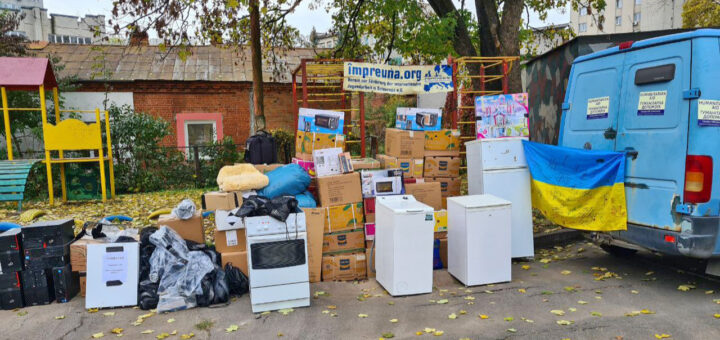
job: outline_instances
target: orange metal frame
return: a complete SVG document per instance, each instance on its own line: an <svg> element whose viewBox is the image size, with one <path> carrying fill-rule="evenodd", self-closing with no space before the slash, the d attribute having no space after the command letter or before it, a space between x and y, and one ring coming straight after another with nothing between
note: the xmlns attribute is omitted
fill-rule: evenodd
<svg viewBox="0 0 720 340"><path fill-rule="evenodd" d="M300 65L292 72L293 112L295 112L295 127L297 127L300 104L305 108L314 108L345 112L345 124L342 132L347 135L349 130L358 126L360 130L360 140L346 140L346 144L351 143L360 143L361 157L366 157L365 122L364 93L360 92L348 92L343 89L344 61L359 61L357 60L333 59L302 59ZM359 102L357 108L352 108L352 94L358 95ZM359 120L352 122L352 114L356 110L359 114Z"/></svg>

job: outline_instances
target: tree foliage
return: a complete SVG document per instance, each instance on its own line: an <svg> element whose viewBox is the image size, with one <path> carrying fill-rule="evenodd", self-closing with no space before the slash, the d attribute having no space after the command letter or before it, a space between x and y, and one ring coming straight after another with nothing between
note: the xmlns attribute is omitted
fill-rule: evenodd
<svg viewBox="0 0 720 340"><path fill-rule="evenodd" d="M684 28L713 27L717 27L720 26L720 0L688 0L684 3L682 16Z"/></svg>

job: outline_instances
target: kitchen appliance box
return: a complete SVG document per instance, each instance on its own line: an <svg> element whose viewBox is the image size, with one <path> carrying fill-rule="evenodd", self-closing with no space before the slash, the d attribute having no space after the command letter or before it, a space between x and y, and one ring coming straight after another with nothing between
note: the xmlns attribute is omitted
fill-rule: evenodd
<svg viewBox="0 0 720 340"><path fill-rule="evenodd" d="M424 142L425 136L422 131L411 131L388 128L385 131L385 153L390 156L401 158L414 158L419 159L424 156Z"/></svg>
<svg viewBox="0 0 720 340"><path fill-rule="evenodd" d="M201 205L202 209L206 211L225 210L231 210L242 205L243 197L241 192L218 192L212 192L204 193L201 198Z"/></svg>
<svg viewBox="0 0 720 340"><path fill-rule="evenodd" d="M460 131L458 130L443 129L438 131L426 131L424 138L424 149L430 151L454 151L459 153L460 149Z"/></svg>
<svg viewBox="0 0 720 340"><path fill-rule="evenodd" d="M322 281L342 281L361 280L367 278L367 267L365 251L358 252L328 255L323 255L322 260Z"/></svg>
<svg viewBox="0 0 720 340"><path fill-rule="evenodd" d="M441 194L443 202L442 207L447 210L447 198L460 195L461 180L457 176L456 178L446 177L426 177L424 182L439 182L441 185Z"/></svg>
<svg viewBox="0 0 720 340"><path fill-rule="evenodd" d="M331 134L343 134L344 124L344 112L304 108L300 108L299 110L297 131L312 132Z"/></svg>
<svg viewBox="0 0 720 340"><path fill-rule="evenodd" d="M403 173L401 169L385 169L383 170L363 170L360 172L362 181L362 196L365 198L373 198L377 196L396 195L404 193L403 180Z"/></svg>
<svg viewBox="0 0 720 340"><path fill-rule="evenodd" d="M215 230L215 248L217 252L222 253L226 253L246 251L247 250L246 239L246 232L244 228L228 230Z"/></svg>
<svg viewBox="0 0 720 340"><path fill-rule="evenodd" d="M402 170L404 178L423 178L423 171L424 167L422 158L399 158L391 156L385 155L376 155L381 164L382 168L387 169L391 169L398 168Z"/></svg>
<svg viewBox="0 0 720 340"><path fill-rule="evenodd" d="M405 193L408 195L413 195L416 200L430 206L435 210L442 210L441 184L437 182L418 182L420 183L405 184Z"/></svg>
<svg viewBox="0 0 720 340"><path fill-rule="evenodd" d="M223 268L229 263L234 267L238 268L247 276L249 275L248 266L248 256L247 251L241 251L237 252L230 252L220 253L221 260L221 264Z"/></svg>
<svg viewBox="0 0 720 340"><path fill-rule="evenodd" d="M318 177L322 177L341 174L340 160L339 156L343 153L343 148L329 148L327 149L313 150L313 161L315 172Z"/></svg>
<svg viewBox="0 0 720 340"><path fill-rule="evenodd" d="M223 214L224 212L226 217L228 212L223 211L218 215L216 215L216 229L222 231L242 229L246 229L253 226L261 225L270 227L279 225L284 229L286 225L289 227L293 227L297 225L304 227L306 222L305 218L305 214L302 210L298 210L298 212L289 214L288 218L284 222L267 215L265 216L257 216L241 218L237 218L237 221L233 226L223 222ZM218 221L217 219L219 215L220 219Z"/></svg>
<svg viewBox="0 0 720 340"><path fill-rule="evenodd" d="M119 243L87 244L87 263L85 308L99 308L132 306L137 305L139 272L139 242L123 242Z"/></svg>
<svg viewBox="0 0 720 340"><path fill-rule="evenodd" d="M424 169L423 173L425 177L459 177L461 159L460 157L444 156L432 156L428 157L426 156L424 160Z"/></svg>
<svg viewBox="0 0 720 340"><path fill-rule="evenodd" d="M324 234L323 241L323 254L328 254L346 251L359 250L364 250L365 244L365 235L364 230L362 227L358 229Z"/></svg>
<svg viewBox="0 0 720 340"><path fill-rule="evenodd" d="M296 142L296 157L305 160L312 160L312 154L314 150L332 148L336 148L336 147L344 149L345 145L345 137L341 134L328 134L297 131Z"/></svg>
<svg viewBox="0 0 720 340"><path fill-rule="evenodd" d="M327 223L326 213L324 208L303 208L306 218L307 250L308 261L309 281L312 283L321 281L322 265L322 250L325 224Z"/></svg>
<svg viewBox="0 0 720 340"><path fill-rule="evenodd" d="M201 213L196 212L196 214L186 221L173 216L171 214L161 215L158 219L157 226L168 226L180 235L184 239L193 241L199 243L205 243L205 238Z"/></svg>
<svg viewBox="0 0 720 340"><path fill-rule="evenodd" d="M427 131L436 131L441 129L442 111L439 109L417 108L410 108L398 107L396 110L396 121L395 128L404 130Z"/></svg>
<svg viewBox="0 0 720 340"><path fill-rule="evenodd" d="M341 205L327 207L323 208L324 232L326 233L350 230L360 228L362 227L364 218L363 202L358 202L356 203L352 203Z"/></svg>
<svg viewBox="0 0 720 340"><path fill-rule="evenodd" d="M356 173L350 173L344 174L317 178L319 202L321 207L326 207L361 202L363 197L362 194L360 178L360 174Z"/></svg>

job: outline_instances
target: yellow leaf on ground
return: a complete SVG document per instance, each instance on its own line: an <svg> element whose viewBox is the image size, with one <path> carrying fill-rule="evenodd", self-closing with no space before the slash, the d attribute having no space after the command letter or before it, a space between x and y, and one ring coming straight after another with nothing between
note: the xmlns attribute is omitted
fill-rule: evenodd
<svg viewBox="0 0 720 340"><path fill-rule="evenodd" d="M423 332L421 331L417 331L416 334L417 335L419 336L423 334Z"/></svg>
<svg viewBox="0 0 720 340"><path fill-rule="evenodd" d="M229 333L237 331L239 328L239 326L235 324L233 324L231 325L225 329L227 334L228 333Z"/></svg>
<svg viewBox="0 0 720 340"><path fill-rule="evenodd" d="M654 271L649 271L644 274L647 276L649 276L654 274Z"/></svg>
<svg viewBox="0 0 720 340"><path fill-rule="evenodd" d="M717 313L713 315L714 317L715 318L720 319L720 313Z"/></svg>
<svg viewBox="0 0 720 340"><path fill-rule="evenodd" d="M170 334L165 332L162 333L156 336L157 339L164 339L170 336Z"/></svg>
<svg viewBox="0 0 720 340"><path fill-rule="evenodd" d="M549 312L555 315L561 316L565 315L565 312L562 310L552 310Z"/></svg>
<svg viewBox="0 0 720 340"><path fill-rule="evenodd" d="M90 313L94 313L98 312L99 309L97 308L91 308L86 310L88 311L86 312Z"/></svg>
<svg viewBox="0 0 720 340"><path fill-rule="evenodd" d="M522 293L526 293L526 290L522 288L521 288L517 290L519 291L518 292Z"/></svg>
<svg viewBox="0 0 720 340"><path fill-rule="evenodd" d="M191 333L186 334L182 334L181 337L181 339L185 340L193 338L195 335L195 334L191 332Z"/></svg>
<svg viewBox="0 0 720 340"><path fill-rule="evenodd" d="M593 312L595 311L591 312L592 317L593 316L600 317L603 315L601 313L597 312Z"/></svg>
<svg viewBox="0 0 720 340"><path fill-rule="evenodd" d="M173 330L170 334L171 335L176 335L177 334L177 330Z"/></svg>
<svg viewBox="0 0 720 340"><path fill-rule="evenodd" d="M361 318L366 318L369 316L366 314L358 314L358 317Z"/></svg>
<svg viewBox="0 0 720 340"><path fill-rule="evenodd" d="M283 315L288 315L290 313L294 312L294 309L292 308L287 308L283 309L277 310L279 311L277 312Z"/></svg>
<svg viewBox="0 0 720 340"><path fill-rule="evenodd" d="M705 294L710 295L710 294L714 294L714 291L712 290L707 290L706 289Z"/></svg>
<svg viewBox="0 0 720 340"><path fill-rule="evenodd" d="M103 313L103 316L114 316L115 314L115 312L107 312Z"/></svg>
<svg viewBox="0 0 720 340"><path fill-rule="evenodd" d="M64 319L66 317L63 315L59 315L61 316L56 316L55 319L58 320Z"/></svg>
<svg viewBox="0 0 720 340"><path fill-rule="evenodd" d="M480 319L488 319L489 317L488 315L480 314L479 315Z"/></svg>
<svg viewBox="0 0 720 340"><path fill-rule="evenodd" d="M588 304L588 302L581 300L580 301L579 299L578 304L584 305Z"/></svg>
<svg viewBox="0 0 720 340"><path fill-rule="evenodd" d="M431 333L435 332L435 329L433 328L426 328L423 330L427 333Z"/></svg>
<svg viewBox="0 0 720 340"><path fill-rule="evenodd" d="M338 308L334 305L328 305L327 308L330 309L335 309Z"/></svg>
<svg viewBox="0 0 720 340"><path fill-rule="evenodd" d="M390 319L390 322L392 323L396 323L400 320L396 319Z"/></svg>
<svg viewBox="0 0 720 340"><path fill-rule="evenodd" d="M561 271L561 274L564 275L568 275L572 273L572 272L568 270L565 270Z"/></svg>
<svg viewBox="0 0 720 340"><path fill-rule="evenodd" d="M687 284L685 285L679 285L677 288L678 290L683 291L688 291L695 288L695 287L696 286Z"/></svg>
<svg viewBox="0 0 720 340"><path fill-rule="evenodd" d="M571 312L576 312L577 310L577 309L573 307L569 307L568 310Z"/></svg>
<svg viewBox="0 0 720 340"><path fill-rule="evenodd" d="M172 323L176 321L174 318L171 318L167 320L167 323Z"/></svg>
<svg viewBox="0 0 720 340"><path fill-rule="evenodd" d="M640 312L640 313L645 314L655 314L655 312L647 309L642 309Z"/></svg>
<svg viewBox="0 0 720 340"><path fill-rule="evenodd" d="M467 296L463 298L466 300L475 300L475 297L471 296Z"/></svg>
<svg viewBox="0 0 720 340"><path fill-rule="evenodd" d="M435 302L438 304L447 304L449 302L448 299L442 299Z"/></svg>
<svg viewBox="0 0 720 340"><path fill-rule="evenodd" d="M559 325L565 326L568 325L570 325L574 322L566 320L565 320L559 320L555 322Z"/></svg>
<svg viewBox="0 0 720 340"><path fill-rule="evenodd" d="M122 328L113 328L111 331L111 333L116 334L120 334L124 331L123 330Z"/></svg>
<svg viewBox="0 0 720 340"><path fill-rule="evenodd" d="M442 336L444 333L444 331L440 330L438 330L434 332L433 335L436 336Z"/></svg>
<svg viewBox="0 0 720 340"><path fill-rule="evenodd" d="M538 261L544 264L550 263L553 260L546 258L544 258L542 259Z"/></svg>
<svg viewBox="0 0 720 340"><path fill-rule="evenodd" d="M455 313L451 313L453 314L448 315L448 319L449 319L453 320L457 318L457 315Z"/></svg>
<svg viewBox="0 0 720 340"><path fill-rule="evenodd" d="M98 332L100 333L96 333L92 334L92 338L94 338L95 339L104 337L104 333L102 332Z"/></svg>
<svg viewBox="0 0 720 340"><path fill-rule="evenodd" d="M144 330L146 331L142 331L141 334L150 334L154 332L154 330Z"/></svg>
<svg viewBox="0 0 720 340"><path fill-rule="evenodd" d="M467 314L467 311L463 310L460 310L459 313L460 315L464 315Z"/></svg>
<svg viewBox="0 0 720 340"><path fill-rule="evenodd" d="M664 334L655 334L655 338L660 339L670 338L671 336L671 335L663 333Z"/></svg>
<svg viewBox="0 0 720 340"><path fill-rule="evenodd" d="M523 265L520 267L524 270L528 270L532 267L529 265Z"/></svg>

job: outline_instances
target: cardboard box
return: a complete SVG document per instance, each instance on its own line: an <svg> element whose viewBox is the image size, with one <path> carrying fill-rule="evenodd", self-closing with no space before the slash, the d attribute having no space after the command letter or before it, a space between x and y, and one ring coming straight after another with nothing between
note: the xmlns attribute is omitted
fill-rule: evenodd
<svg viewBox="0 0 720 340"><path fill-rule="evenodd" d="M324 232L326 233L343 231L361 228L363 224L364 216L363 202L358 202L349 204L327 207L324 208Z"/></svg>
<svg viewBox="0 0 720 340"><path fill-rule="evenodd" d="M183 239L192 241L203 244L205 243L202 216L198 211L194 216L187 220L182 220L169 214L165 215L161 215L158 219L157 225L162 226L164 225L169 227L179 234Z"/></svg>
<svg viewBox="0 0 720 340"><path fill-rule="evenodd" d="M424 131L424 150L441 151L460 151L460 131L458 130L443 129L438 131Z"/></svg>
<svg viewBox="0 0 720 340"><path fill-rule="evenodd" d="M324 232L324 226L326 222L325 213L324 209L320 208L303 208L306 218L307 249L308 259L309 281L312 283L321 281L322 265L322 248Z"/></svg>
<svg viewBox="0 0 720 340"><path fill-rule="evenodd" d="M257 164L253 166L259 171L264 174L271 171L276 169L285 165L286 164ZM239 164L243 164L241 163L236 163Z"/></svg>
<svg viewBox="0 0 720 340"><path fill-rule="evenodd" d="M461 159L460 157L438 156L432 156L430 157L426 156L424 163L424 177L459 177Z"/></svg>
<svg viewBox="0 0 720 340"><path fill-rule="evenodd" d="M355 250L364 250L365 242L365 235L364 230L362 227L358 229L325 234L323 240L323 254L327 254Z"/></svg>
<svg viewBox="0 0 720 340"><path fill-rule="evenodd" d="M247 251L243 251L239 252L221 253L221 259L222 267L224 268L226 264L230 263L231 265L240 269L245 275L249 277L248 266L248 256Z"/></svg>
<svg viewBox="0 0 720 340"><path fill-rule="evenodd" d="M437 182L427 182L423 183L405 184L405 190L407 195L413 195L417 201L421 202L428 205L432 207L436 210L441 210L442 208L441 184Z"/></svg>
<svg viewBox="0 0 720 340"><path fill-rule="evenodd" d="M335 148L336 147L344 149L345 145L345 139L344 135L338 134L328 134L298 131L297 130L296 145L296 157L305 160L311 160L313 151L319 149Z"/></svg>
<svg viewBox="0 0 720 340"><path fill-rule="evenodd" d="M372 223L366 223L364 227L365 233L365 240L368 241L372 241L374 240L375 232L375 224L374 222Z"/></svg>
<svg viewBox="0 0 720 340"><path fill-rule="evenodd" d="M99 308L133 306L137 305L139 272L139 242L124 242L118 243L87 244L87 265L86 288L85 308Z"/></svg>
<svg viewBox="0 0 720 340"><path fill-rule="evenodd" d="M367 266L365 252L361 251L362 252L348 253L344 254L326 255L323 256L323 266L322 271L323 281L338 281L361 280L366 278Z"/></svg>
<svg viewBox="0 0 720 340"><path fill-rule="evenodd" d="M228 230L224 231L215 229L215 247L217 252L222 253L238 252L247 250L246 239L246 232L244 228L242 229Z"/></svg>
<svg viewBox="0 0 720 340"><path fill-rule="evenodd" d="M349 173L354 171L354 167L352 161L352 157L350 153L348 152L344 152L338 156L339 160L339 164L341 173Z"/></svg>
<svg viewBox="0 0 720 340"><path fill-rule="evenodd" d="M313 152L313 161L317 177L322 177L341 174L340 161L339 156L343 153L343 149L339 148L330 148L326 149L315 149Z"/></svg>
<svg viewBox="0 0 720 340"><path fill-rule="evenodd" d="M403 130L389 128L385 130L385 153L390 156L401 158L422 158L424 155L424 133L420 132Z"/></svg>
<svg viewBox="0 0 720 340"><path fill-rule="evenodd" d="M243 201L242 192L218 192L212 192L204 193L201 198L201 205L202 209L207 211L224 210L231 210L241 206Z"/></svg>
<svg viewBox="0 0 720 340"><path fill-rule="evenodd" d="M344 112L304 108L300 108L299 111L297 130L307 132L313 132L331 134L342 134L344 127Z"/></svg>
<svg viewBox="0 0 720 340"><path fill-rule="evenodd" d="M435 223L434 230L435 233L442 232L447 232L447 210L438 210L434 212Z"/></svg>
<svg viewBox="0 0 720 340"><path fill-rule="evenodd" d="M317 179L319 202L320 200L320 206L325 207L354 203L362 201L362 195L360 178L360 174L356 173L350 173L348 174L344 174L325 177L320 177Z"/></svg>
<svg viewBox="0 0 720 340"><path fill-rule="evenodd" d="M433 131L440 130L442 119L442 111L439 109L415 108L410 108L398 107L396 110L396 128L405 130L428 131Z"/></svg>
<svg viewBox="0 0 720 340"><path fill-rule="evenodd" d="M440 239L440 257L442 262L444 266L444 268L447 268L448 260L448 242L447 238L443 238L445 239Z"/></svg>
<svg viewBox="0 0 720 340"><path fill-rule="evenodd" d="M70 244L70 261L71 267L73 271L84 272L87 270L87 244L100 244L104 242L90 238L82 238Z"/></svg>
<svg viewBox="0 0 720 340"><path fill-rule="evenodd" d="M295 157L293 158L292 159L292 163L300 165L311 177L315 177L316 175L314 163L312 160L306 160L299 158Z"/></svg>
<svg viewBox="0 0 720 340"><path fill-rule="evenodd" d="M80 290L79 294L81 297L85 297L86 295L86 273L82 272L81 271L79 278L79 285Z"/></svg>
<svg viewBox="0 0 720 340"><path fill-rule="evenodd" d="M460 178L440 177L426 177L424 182L439 182L441 185L441 191L442 197L452 197L460 195L460 188L461 182Z"/></svg>
<svg viewBox="0 0 720 340"><path fill-rule="evenodd" d="M371 158L359 158L355 159L352 159L351 161L353 165L354 170L357 171L365 169L365 170L376 169L380 169L381 167L380 163L378 160Z"/></svg>
<svg viewBox="0 0 720 340"><path fill-rule="evenodd" d="M372 249L374 241L368 241L366 244L366 249L365 253L367 266L366 273L367 271L367 277L370 278L375 278L376 274L374 270L375 268L374 261L375 263L374 256L374 250Z"/></svg>
<svg viewBox="0 0 720 340"><path fill-rule="evenodd" d="M386 169L391 169L398 168L402 170L404 178L422 178L424 166L423 165L423 159L421 158L416 159L412 158L399 158L391 156L383 155L379 155L377 156L380 161L382 167Z"/></svg>
<svg viewBox="0 0 720 340"><path fill-rule="evenodd" d="M375 199L376 198L373 197L369 198L365 198L363 199L363 203L365 219L365 223L375 223Z"/></svg>
<svg viewBox="0 0 720 340"><path fill-rule="evenodd" d="M362 188L362 196L365 198L371 198L376 196L395 195L402 194L404 189L403 184L403 174L401 169L387 169L383 170L361 170Z"/></svg>

